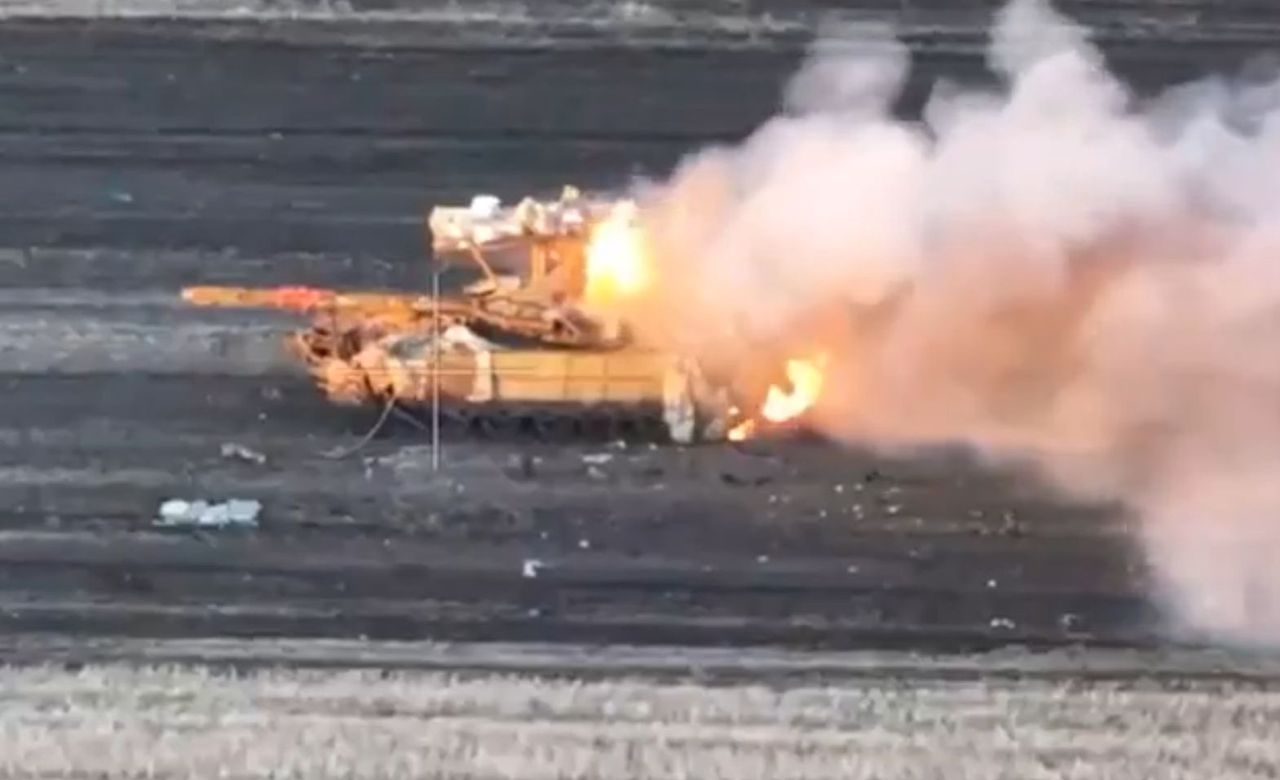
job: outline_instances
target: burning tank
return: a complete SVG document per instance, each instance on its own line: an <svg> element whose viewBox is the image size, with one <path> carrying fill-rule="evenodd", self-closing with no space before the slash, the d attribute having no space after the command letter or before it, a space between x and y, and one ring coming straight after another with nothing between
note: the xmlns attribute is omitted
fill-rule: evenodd
<svg viewBox="0 0 1280 780"><path fill-rule="evenodd" d="M657 436L681 443L726 439L741 426L728 384L709 376L695 359L650 348L638 343L626 323L583 305L594 285L634 286L644 270L624 252L590 253L588 244L617 240L633 214L630 202L589 199L568 187L557 201L526 199L509 208L493 197L479 196L467 207L436 207L427 218L430 245L438 262L461 258L480 278L449 294L334 290L305 287L187 287L183 299L198 306L277 308L309 317L309 325L288 335L286 346L303 364L320 390L335 404L397 407L418 417L433 408L443 423L488 436L529 433L554 440L589 435L627 438ZM490 257L500 252L519 256L524 273L500 273ZM589 267L607 255L610 268Z"/></svg>

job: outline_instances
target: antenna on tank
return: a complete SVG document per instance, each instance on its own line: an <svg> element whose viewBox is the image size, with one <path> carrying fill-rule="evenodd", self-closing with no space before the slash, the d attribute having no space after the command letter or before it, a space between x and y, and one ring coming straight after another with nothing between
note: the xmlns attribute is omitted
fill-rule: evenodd
<svg viewBox="0 0 1280 780"><path fill-rule="evenodd" d="M433 472L438 472L440 464L440 395L439 388L440 350L439 281L441 269L438 260L433 265L432 279L433 331L436 337L432 340L433 346L432 371L432 446L431 455Z"/></svg>

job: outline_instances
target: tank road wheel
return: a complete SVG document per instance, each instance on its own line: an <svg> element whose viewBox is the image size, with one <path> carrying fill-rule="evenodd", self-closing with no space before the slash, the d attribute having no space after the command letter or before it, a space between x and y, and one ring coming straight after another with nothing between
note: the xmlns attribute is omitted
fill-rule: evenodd
<svg viewBox="0 0 1280 780"><path fill-rule="evenodd" d="M473 415L471 419L471 431L482 438L492 440L507 440L513 438L519 433L520 421L518 417L507 412L496 412L492 413L480 412Z"/></svg>
<svg viewBox="0 0 1280 780"><path fill-rule="evenodd" d="M476 428L474 413L470 409L447 406L441 409L440 420L440 431L442 436L459 439L465 439L473 435ZM431 422L431 409L427 406L424 411L420 412L420 418L426 423L429 431Z"/></svg>
<svg viewBox="0 0 1280 780"><path fill-rule="evenodd" d="M441 437L451 437L467 430L467 420L457 411L446 406L440 409L438 420L434 419L431 407L419 404L404 404L397 407L389 419L395 421L406 430L411 430L416 436L431 435L435 422L439 423L439 433Z"/></svg>
<svg viewBox="0 0 1280 780"><path fill-rule="evenodd" d="M649 417L636 413L629 413L624 411L615 415L613 422L613 438L631 443L650 442L653 438L653 422Z"/></svg>
<svg viewBox="0 0 1280 780"><path fill-rule="evenodd" d="M642 440L647 443L669 443L672 439L671 432L666 422L662 419L650 416L646 416L637 422Z"/></svg>
<svg viewBox="0 0 1280 780"><path fill-rule="evenodd" d="M610 441L613 437L613 417L607 411L594 411L586 413L582 418L580 424L584 438L593 442Z"/></svg>
<svg viewBox="0 0 1280 780"><path fill-rule="evenodd" d="M448 408L442 411L440 419L442 436L447 435L451 437L457 437L464 438L471 431L471 415L464 409ZM428 409L423 416L430 426L430 410Z"/></svg>
<svg viewBox="0 0 1280 780"><path fill-rule="evenodd" d="M541 441L555 443L563 443L571 441L579 437L581 433L580 421L573 416L557 414L535 415L531 420L533 432Z"/></svg>

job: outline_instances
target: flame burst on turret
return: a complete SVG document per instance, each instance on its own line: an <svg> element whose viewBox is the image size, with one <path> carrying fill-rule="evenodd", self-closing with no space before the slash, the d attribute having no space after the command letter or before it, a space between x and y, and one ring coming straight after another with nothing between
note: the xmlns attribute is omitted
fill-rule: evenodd
<svg viewBox="0 0 1280 780"><path fill-rule="evenodd" d="M638 223L638 211L634 201L621 201L612 207L608 216L592 227L586 250L586 277L585 300L590 305L603 305L634 297L646 291L651 280L652 268L648 258L642 229Z"/></svg>

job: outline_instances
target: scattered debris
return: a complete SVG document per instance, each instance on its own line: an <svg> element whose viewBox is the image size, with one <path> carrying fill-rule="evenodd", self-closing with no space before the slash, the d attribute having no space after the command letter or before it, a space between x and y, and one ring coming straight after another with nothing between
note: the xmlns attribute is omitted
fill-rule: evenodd
<svg viewBox="0 0 1280 780"><path fill-rule="evenodd" d="M239 527L244 528L257 528L261 502L250 499L233 499L220 503L212 503L203 500L189 501L181 499L170 499L161 504L158 518L155 523L161 526L176 527L221 528Z"/></svg>
<svg viewBox="0 0 1280 780"><path fill-rule="evenodd" d="M578 547L583 550L590 549L591 545L590 541L585 538L579 540Z"/></svg>
<svg viewBox="0 0 1280 780"><path fill-rule="evenodd" d="M1084 621L1082 617L1075 613L1064 613L1059 617L1058 624L1061 629L1068 632L1074 632L1082 630L1084 626Z"/></svg>
<svg viewBox="0 0 1280 780"><path fill-rule="evenodd" d="M739 486L760 486L774 482L784 475L786 464L777 457L767 454L754 454L747 452L726 452L721 462L720 473L721 480L727 484Z"/></svg>
<svg viewBox="0 0 1280 780"><path fill-rule="evenodd" d="M1008 618L1002 617L993 617L989 623L990 627L994 629L1013 630L1015 627L1015 623Z"/></svg>
<svg viewBox="0 0 1280 780"><path fill-rule="evenodd" d="M724 483L737 486L759 486L767 484L772 481L771 477L766 475L745 475L740 473L728 472L721 473L721 478Z"/></svg>
<svg viewBox="0 0 1280 780"><path fill-rule="evenodd" d="M757 563L763 564L768 563L770 559L768 555L761 555L757 556Z"/></svg>
<svg viewBox="0 0 1280 780"><path fill-rule="evenodd" d="M606 479L608 475L602 470L593 465L587 467L587 475L591 478L597 480L602 480Z"/></svg>
<svg viewBox="0 0 1280 780"><path fill-rule="evenodd" d="M652 479L656 479L664 476L665 472L661 466L650 464L642 467L636 472L637 476Z"/></svg>
<svg viewBox="0 0 1280 780"><path fill-rule="evenodd" d="M534 559L525 559L522 568L522 576L525 578L536 578L540 569L542 568L543 564L540 560Z"/></svg>
<svg viewBox="0 0 1280 780"><path fill-rule="evenodd" d="M520 453L509 456L508 460L507 474L515 479L528 480L532 479L537 475L536 466L537 459L527 453Z"/></svg>
<svg viewBox="0 0 1280 780"><path fill-rule="evenodd" d="M902 509L902 505L898 504L891 504L887 506L886 505L885 510L887 514L894 515L898 514Z"/></svg>
<svg viewBox="0 0 1280 780"><path fill-rule="evenodd" d="M591 454L586 454L582 456L582 461L587 464L594 465L602 465L609 462L613 459L613 455L609 453L593 453Z"/></svg>
<svg viewBox="0 0 1280 780"><path fill-rule="evenodd" d="M998 581L993 578L987 580L986 585L987 589L994 589L998 587Z"/></svg>
<svg viewBox="0 0 1280 780"><path fill-rule="evenodd" d="M262 453L240 444L233 442L228 442L221 445L220 453L223 458L235 459L253 463L257 465L264 465L266 462L266 456Z"/></svg>

